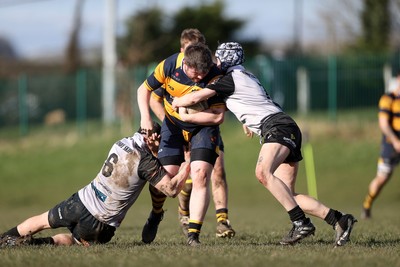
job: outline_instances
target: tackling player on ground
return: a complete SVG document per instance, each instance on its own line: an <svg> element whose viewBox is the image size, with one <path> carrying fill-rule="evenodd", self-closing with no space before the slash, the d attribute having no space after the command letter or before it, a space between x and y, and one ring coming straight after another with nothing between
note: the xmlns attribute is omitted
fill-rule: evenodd
<svg viewBox="0 0 400 267"><path fill-rule="evenodd" d="M159 138L160 128L159 124L154 124L152 134L141 129L131 137L127 137L117 141L111 148L101 169L94 180L74 194L68 199L60 203L53 208L39 215L31 217L0 235L0 247L20 245L41 245L45 244L58 245L71 245L78 244L88 246L92 244L109 242L114 235L116 228L120 226L128 210L135 202L147 182L169 197L176 197L182 188L189 173L189 163L183 163L177 175L171 178L155 156L159 146ZM45 229L54 229L64 227L69 229L71 233L63 233L48 237L33 238L33 235Z"/></svg>

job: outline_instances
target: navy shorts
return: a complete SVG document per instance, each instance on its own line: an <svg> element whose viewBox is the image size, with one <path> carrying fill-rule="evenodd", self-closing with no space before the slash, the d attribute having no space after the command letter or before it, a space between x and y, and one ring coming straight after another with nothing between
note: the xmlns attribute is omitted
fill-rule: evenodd
<svg viewBox="0 0 400 267"><path fill-rule="evenodd" d="M182 129L173 124L167 117L163 122L161 129L161 139L158 154L158 158L162 165L180 165L184 160L184 153L183 148L187 143L182 133ZM220 132L218 126L205 126L199 128L191 134L190 142L191 152L191 161L200 160L205 161L213 165L215 164L215 161L218 156L218 146L220 143Z"/></svg>
<svg viewBox="0 0 400 267"><path fill-rule="evenodd" d="M218 146L220 151L224 152L224 144L221 136L220 135Z"/></svg>
<svg viewBox="0 0 400 267"><path fill-rule="evenodd" d="M49 217L48 217L51 228L67 227L70 231L77 242L84 243L86 242L91 243L108 243L114 235L116 228L101 222L94 217L86 208L80 200L78 193L75 193L68 199L60 203L49 211Z"/></svg>
<svg viewBox="0 0 400 267"><path fill-rule="evenodd" d="M298 126L295 122L291 117L284 113L277 113L266 118L261 128L261 134L263 143L278 143L283 145L289 148L290 152L289 156L285 159L285 163L297 162L303 159L301 151L302 137L301 131Z"/></svg>
<svg viewBox="0 0 400 267"><path fill-rule="evenodd" d="M380 161L391 166L392 168L400 163L400 153L397 152L394 148L392 144L387 142L387 140L385 136L382 137L381 146L380 157Z"/></svg>

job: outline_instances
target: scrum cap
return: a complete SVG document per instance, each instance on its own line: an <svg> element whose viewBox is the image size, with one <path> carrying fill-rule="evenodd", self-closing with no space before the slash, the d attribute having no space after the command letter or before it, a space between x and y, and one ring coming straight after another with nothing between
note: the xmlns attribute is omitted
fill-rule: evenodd
<svg viewBox="0 0 400 267"><path fill-rule="evenodd" d="M239 43L235 42L225 42L227 43L223 43L218 46L215 53L215 57L219 59L221 63L221 67L222 71L226 71L228 68L233 66L242 64L245 60L243 48L242 47Z"/></svg>

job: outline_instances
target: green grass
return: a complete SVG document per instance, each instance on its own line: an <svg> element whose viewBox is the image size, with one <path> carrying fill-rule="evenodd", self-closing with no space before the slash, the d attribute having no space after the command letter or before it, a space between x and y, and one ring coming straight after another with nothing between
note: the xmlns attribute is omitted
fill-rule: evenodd
<svg viewBox="0 0 400 267"><path fill-rule="evenodd" d="M237 232L237 236L230 240L219 240L214 237L215 225L214 204L210 205L202 231L201 239L203 246L197 249L187 247L178 225L176 199L168 199L166 205L167 210L155 242L149 246L141 243L141 230L151 207L149 194L144 190L110 243L87 248L79 247L30 247L0 249L0 266L223 266L400 266L400 229L399 225L400 181L397 171L373 207L373 219L369 221L359 220L352 234L352 242L341 248L333 248L334 230L320 219L313 219L317 229L315 236L307 239L295 246L285 247L278 244L279 239L291 228L287 214L267 190L260 185L254 175L254 168L260 147L258 138L248 139L242 133L241 126L235 121L228 120L222 127L225 149L226 164L229 186L229 213L232 224ZM95 124L88 127L88 136L77 135L75 126L52 129L34 129L28 137L18 138L11 132L0 130L0 232L7 230L28 217L47 210L85 185L95 176L102 164L110 146L116 139L131 134L117 129L104 129ZM327 120L322 114L306 118L298 118L299 125L308 132L313 147L319 199L328 206L359 216L363 199L370 181L375 175L380 136L375 114L371 112L356 113L341 114L335 122ZM298 176L297 191L306 193L307 187L303 161ZM58 229L46 231L40 235L45 236L62 231Z"/></svg>

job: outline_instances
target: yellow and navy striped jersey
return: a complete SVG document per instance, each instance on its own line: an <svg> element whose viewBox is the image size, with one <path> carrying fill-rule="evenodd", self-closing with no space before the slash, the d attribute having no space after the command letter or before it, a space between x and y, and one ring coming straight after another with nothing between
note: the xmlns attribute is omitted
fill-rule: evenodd
<svg viewBox="0 0 400 267"><path fill-rule="evenodd" d="M389 121L392 128L396 133L398 136L400 133L400 95L397 95L392 93L388 93L381 96L379 103L379 117L383 117L387 119Z"/></svg>
<svg viewBox="0 0 400 267"><path fill-rule="evenodd" d="M206 76L199 82L194 82L183 72L183 63L184 53L178 53L169 57L158 64L154 71L146 80L144 84L148 90L153 92L162 86L163 92L164 106L167 118L171 120L175 124L182 129L191 132L200 126L194 124L181 121L180 115L172 107L172 102L174 97L179 97L191 92L203 89L206 86L222 75L221 72L215 64ZM213 96L208 101L209 108L217 107L221 107L225 108L225 104L222 98L218 96Z"/></svg>

